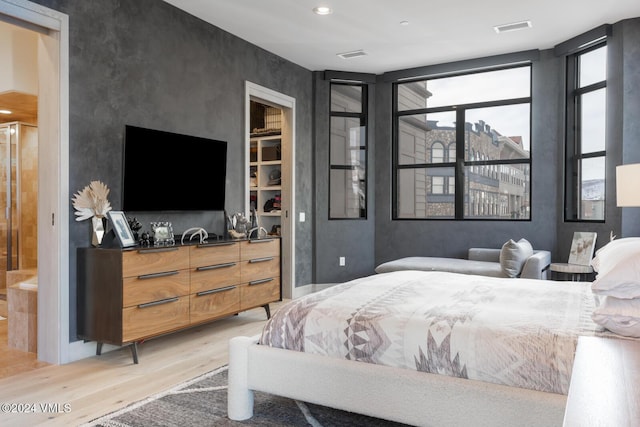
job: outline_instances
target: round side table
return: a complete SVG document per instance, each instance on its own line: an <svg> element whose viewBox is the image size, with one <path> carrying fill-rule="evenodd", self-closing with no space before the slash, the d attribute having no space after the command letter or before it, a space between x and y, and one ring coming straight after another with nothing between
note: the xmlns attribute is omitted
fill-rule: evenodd
<svg viewBox="0 0 640 427"><path fill-rule="evenodd" d="M574 264L564 263L551 263L549 268L551 272L557 275L564 275L570 277L571 281L583 281L581 280L589 281L593 272L593 268L590 266ZM555 275L552 273L552 277Z"/></svg>

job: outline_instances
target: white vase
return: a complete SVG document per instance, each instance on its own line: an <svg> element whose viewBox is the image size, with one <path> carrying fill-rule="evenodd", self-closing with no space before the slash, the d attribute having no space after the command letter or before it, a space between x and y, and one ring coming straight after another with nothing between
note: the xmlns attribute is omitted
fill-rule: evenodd
<svg viewBox="0 0 640 427"><path fill-rule="evenodd" d="M101 245L104 235L104 226L102 218L94 217L91 218L92 222L92 245L96 247Z"/></svg>

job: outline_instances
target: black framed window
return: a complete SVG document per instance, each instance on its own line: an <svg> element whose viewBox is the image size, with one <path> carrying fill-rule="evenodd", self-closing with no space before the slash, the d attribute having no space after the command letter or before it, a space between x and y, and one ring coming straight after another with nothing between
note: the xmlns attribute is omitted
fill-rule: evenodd
<svg viewBox="0 0 640 427"><path fill-rule="evenodd" d="M531 65L527 64L393 83L394 114L393 174L394 182L393 219L464 219L529 220L531 215L531 158L530 154L531 102Z"/></svg>
<svg viewBox="0 0 640 427"><path fill-rule="evenodd" d="M366 199L367 189L367 85L360 83L343 83L331 82L330 141L329 207L329 219L363 219L367 217L367 203Z"/></svg>
<svg viewBox="0 0 640 427"><path fill-rule="evenodd" d="M607 51L606 40L567 56L566 139L565 172L565 221L593 221L600 222L605 220L606 144L606 121Z"/></svg>

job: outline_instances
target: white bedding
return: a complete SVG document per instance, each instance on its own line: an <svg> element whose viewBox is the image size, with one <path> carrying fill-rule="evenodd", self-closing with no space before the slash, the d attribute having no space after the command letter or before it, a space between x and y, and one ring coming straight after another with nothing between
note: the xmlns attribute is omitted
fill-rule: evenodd
<svg viewBox="0 0 640 427"><path fill-rule="evenodd" d="M529 279L506 279L442 272L400 271L375 275L352 281L291 301L278 310L265 326L260 341L264 345L347 359L483 381L547 392L567 394L577 339L581 335L606 334L591 319L594 303L589 282L558 282Z"/></svg>

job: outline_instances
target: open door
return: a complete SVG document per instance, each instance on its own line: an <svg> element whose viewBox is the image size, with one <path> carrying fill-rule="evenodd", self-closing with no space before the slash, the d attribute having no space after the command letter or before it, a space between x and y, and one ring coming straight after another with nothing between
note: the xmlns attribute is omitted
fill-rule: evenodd
<svg viewBox="0 0 640 427"><path fill-rule="evenodd" d="M282 273L281 277L282 285L282 297L286 299L292 298L295 285L295 198L295 99L288 96L250 82L246 82L245 107L245 125L246 145L245 188L246 214L250 215L252 206L251 202L253 194L254 200L258 200L257 185L252 188L252 160L251 149L264 146L268 152L273 151L279 142L280 158L266 157L268 160L263 161L261 152L259 157L261 166L265 165L262 171L262 182L266 184L260 187L261 195L259 205L254 204L256 210L265 211L265 202L272 199L277 200L278 192L280 196L280 212L276 215L265 215L264 219L267 231L271 232L276 221L280 221L280 234L282 241ZM262 139L251 138L252 131L251 120L251 101L270 107L275 111L279 111L280 127L280 134L271 138L266 133ZM268 175L279 169L280 173L280 185L268 186ZM253 165L257 167L258 154ZM263 203L263 197L267 198Z"/></svg>

